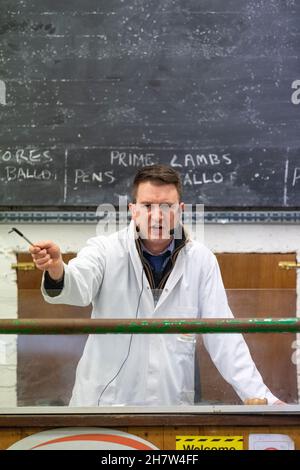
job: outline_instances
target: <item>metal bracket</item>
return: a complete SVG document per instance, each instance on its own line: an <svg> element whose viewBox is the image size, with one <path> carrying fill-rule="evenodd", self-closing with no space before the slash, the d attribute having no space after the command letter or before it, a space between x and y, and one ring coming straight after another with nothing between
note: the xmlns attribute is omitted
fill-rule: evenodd
<svg viewBox="0 0 300 470"><path fill-rule="evenodd" d="M36 269L35 264L32 262L17 262L19 263L15 263L11 264L11 268L13 269L25 271L31 271Z"/></svg>
<svg viewBox="0 0 300 470"><path fill-rule="evenodd" d="M299 269L300 267L300 263L284 261L282 261L278 263L279 268L282 269L288 270L295 269Z"/></svg>

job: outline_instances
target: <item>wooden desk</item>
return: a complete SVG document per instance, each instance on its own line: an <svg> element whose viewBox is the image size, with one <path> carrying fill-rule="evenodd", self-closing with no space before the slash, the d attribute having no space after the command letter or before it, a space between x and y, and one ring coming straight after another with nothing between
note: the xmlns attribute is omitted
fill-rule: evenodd
<svg viewBox="0 0 300 470"><path fill-rule="evenodd" d="M248 448L248 437L250 433L260 433L287 434L294 440L296 449L300 451L300 405L268 406L246 406L216 405L209 406L173 407L163 408L129 407L89 408L49 407L32 407L0 409L0 449L6 449L15 442L29 435L53 428L68 427L96 427L117 429L138 436L151 442L160 449L176 450L176 436L183 435L210 436L244 436L244 449Z"/></svg>

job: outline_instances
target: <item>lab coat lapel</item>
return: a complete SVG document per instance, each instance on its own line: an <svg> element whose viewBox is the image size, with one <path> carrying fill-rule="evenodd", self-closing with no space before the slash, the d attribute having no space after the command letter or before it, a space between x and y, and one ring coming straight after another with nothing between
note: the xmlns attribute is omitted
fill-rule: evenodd
<svg viewBox="0 0 300 470"><path fill-rule="evenodd" d="M185 253L186 247L183 247L179 253L174 266L173 270L172 270L165 286L156 306L155 310L161 307L161 306L172 293L178 282L183 275L185 262Z"/></svg>
<svg viewBox="0 0 300 470"><path fill-rule="evenodd" d="M135 228L134 223L132 220L128 228L128 245L129 255L134 268L135 273L139 288L141 289L142 285L141 278L142 280L142 269L143 269L141 260L135 245Z"/></svg>
<svg viewBox="0 0 300 470"><path fill-rule="evenodd" d="M141 260L136 247L135 240L135 225L132 220L128 228L128 244L129 256L131 261L134 268L136 278L138 286L139 291L143 290L143 298L147 299L147 303L148 307L152 312L154 309L154 301L151 289L150 288L148 280L145 271L143 277L143 285L142 282L142 274L143 268Z"/></svg>

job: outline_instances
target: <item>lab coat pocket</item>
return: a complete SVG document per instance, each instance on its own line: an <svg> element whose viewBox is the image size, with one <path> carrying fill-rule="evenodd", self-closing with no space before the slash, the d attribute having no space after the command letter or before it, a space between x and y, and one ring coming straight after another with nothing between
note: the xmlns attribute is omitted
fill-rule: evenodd
<svg viewBox="0 0 300 470"><path fill-rule="evenodd" d="M195 347L196 339L194 334L188 334L183 333L176 336L175 349L176 354L180 355L189 356L193 356L195 349Z"/></svg>
<svg viewBox="0 0 300 470"><path fill-rule="evenodd" d="M172 346L174 353L180 355L193 355L195 348L196 338L195 334L183 332L176 335L174 334L171 342L173 343ZM182 319L197 318L197 307L189 306L185 306L184 305L180 306L174 307L174 318Z"/></svg>
<svg viewBox="0 0 300 470"><path fill-rule="evenodd" d="M170 353L180 361L181 359L185 359L193 356L195 349L195 344L196 342L195 335L191 334L179 333L180 334L168 335L167 347Z"/></svg>
<svg viewBox="0 0 300 470"><path fill-rule="evenodd" d="M174 366L173 373L175 370L176 376L176 388L178 392L179 404L193 404L194 396L194 364L195 342L195 336L188 334L177 334L179 335L174 335L172 343Z"/></svg>

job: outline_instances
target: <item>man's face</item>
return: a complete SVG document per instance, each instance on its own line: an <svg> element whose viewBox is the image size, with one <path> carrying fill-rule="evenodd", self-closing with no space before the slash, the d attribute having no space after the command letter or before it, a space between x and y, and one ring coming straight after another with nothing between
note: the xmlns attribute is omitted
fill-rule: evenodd
<svg viewBox="0 0 300 470"><path fill-rule="evenodd" d="M137 191L136 204L129 204L133 219L138 227L141 238L149 240L169 240L171 236L170 232L178 223L183 205L179 200L179 196L175 185L171 184L158 185L147 181L139 184Z"/></svg>

